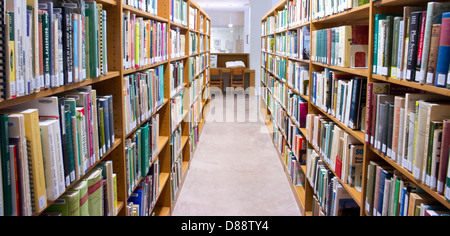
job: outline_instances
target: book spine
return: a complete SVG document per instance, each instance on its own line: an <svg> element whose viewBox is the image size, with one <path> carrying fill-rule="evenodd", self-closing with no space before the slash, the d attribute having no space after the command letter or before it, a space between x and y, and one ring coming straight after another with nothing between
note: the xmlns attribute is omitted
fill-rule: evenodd
<svg viewBox="0 0 450 236"><path fill-rule="evenodd" d="M450 139L450 120L444 120L443 129L443 134L441 146L440 160L438 176L437 192L442 195L444 192L446 180L446 176L448 168L449 159Z"/></svg>
<svg viewBox="0 0 450 236"><path fill-rule="evenodd" d="M8 69L9 65L8 64L9 60L7 60L8 54L8 46L9 40L7 40L9 37L7 28L9 28L9 23L6 19L6 15L5 6L6 4L3 0L0 4L0 52L4 52L0 54L0 102L7 98L7 94L9 89L7 81L9 76ZM1 214L1 203L0 205L0 216ZM1 190L0 193L1 195Z"/></svg>
<svg viewBox="0 0 450 236"><path fill-rule="evenodd" d="M441 31L439 47L438 60L436 69L435 86L440 87L450 87L450 83L447 85L447 75L449 71L450 61L450 12L443 14L442 18Z"/></svg>
<svg viewBox="0 0 450 236"><path fill-rule="evenodd" d="M9 48L8 54L7 56L9 60L9 83L9 87L8 96L6 96L10 99L16 98L16 69L15 48L15 40L14 19L14 13L12 12L8 12L8 16L9 22L7 22L9 30L8 40Z"/></svg>
<svg viewBox="0 0 450 236"><path fill-rule="evenodd" d="M409 40L408 54L407 61L406 76L406 80L411 81L415 81L417 58L419 45L420 29L420 27L422 12L412 12L411 15L410 27Z"/></svg>
<svg viewBox="0 0 450 236"><path fill-rule="evenodd" d="M421 77L420 78L420 73L422 61L423 53L423 49L425 37L425 30L427 15L427 11L423 11L422 14L421 18L420 31L419 41L417 57L415 73L416 73L415 77L415 81L418 82L423 83L423 81Z"/></svg>
<svg viewBox="0 0 450 236"><path fill-rule="evenodd" d="M49 88L51 87L50 62L50 41L49 36L50 38L50 31L49 33L50 28L49 17L47 12L44 12L42 17L43 45L43 51L44 71L44 86L45 88Z"/></svg>
<svg viewBox="0 0 450 236"><path fill-rule="evenodd" d="M427 72L426 77L426 84L434 84L434 76L436 71L438 55L439 51L439 45L441 29L441 24L436 24L432 26L430 45L430 49L428 61L428 65L426 68Z"/></svg>
<svg viewBox="0 0 450 236"><path fill-rule="evenodd" d="M1 162L1 168L3 191L3 205L4 203L3 210L4 216L12 216L13 212L12 205L12 184L11 180L12 176L12 172L10 168L11 164L9 156L10 156L9 149L8 121L8 115L0 115L0 143L1 157L2 155Z"/></svg>

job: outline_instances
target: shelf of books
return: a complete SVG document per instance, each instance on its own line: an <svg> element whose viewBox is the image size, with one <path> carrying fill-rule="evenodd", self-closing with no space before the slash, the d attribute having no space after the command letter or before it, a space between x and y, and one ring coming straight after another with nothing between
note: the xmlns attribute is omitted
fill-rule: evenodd
<svg viewBox="0 0 450 236"><path fill-rule="evenodd" d="M127 216L170 215L175 202L170 200L174 189L179 189L188 170L192 152L187 143L196 143L199 139L192 139L188 132L193 121L186 119L182 121L174 109L184 106L173 106L177 95L190 94L190 86L188 77L191 73L188 44L189 28L188 5L197 10L195 28L200 39L195 46L201 42L196 60L209 62L209 47L210 17L191 0L153 0L147 1L107 0L85 1L81 0L57 1L31 1L1 1L0 6L0 27L5 30L0 36L0 124L1 173L0 178L0 215L11 216L59 215L66 216ZM195 77L201 78L201 86L207 86L209 64L198 65ZM171 121L180 119L179 132L172 132ZM196 87L196 92L207 100L210 94ZM173 155L171 150L178 150L178 144L182 145L182 156ZM184 116L191 113L192 107L186 106ZM178 157L182 157L181 168L177 169ZM21 32L22 28L28 28L30 33Z"/></svg>
<svg viewBox="0 0 450 236"><path fill-rule="evenodd" d="M278 3L262 20L261 107L275 145L300 207L305 215L360 215L387 216L448 215L450 211L450 177L449 173L450 115L450 82L448 49L450 29L450 3L446 1L404 0L354 1L329 1L285 0Z"/></svg>

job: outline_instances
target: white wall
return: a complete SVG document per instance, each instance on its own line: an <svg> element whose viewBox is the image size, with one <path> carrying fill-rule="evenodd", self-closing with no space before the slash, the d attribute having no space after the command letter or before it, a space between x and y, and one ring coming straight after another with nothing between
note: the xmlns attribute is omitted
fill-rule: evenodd
<svg viewBox="0 0 450 236"><path fill-rule="evenodd" d="M259 93L260 84L261 76L261 33L262 35L261 28L261 20L264 15L273 7L273 0L250 0L250 68L255 71L255 86L258 95ZM276 0L275 4L279 2Z"/></svg>

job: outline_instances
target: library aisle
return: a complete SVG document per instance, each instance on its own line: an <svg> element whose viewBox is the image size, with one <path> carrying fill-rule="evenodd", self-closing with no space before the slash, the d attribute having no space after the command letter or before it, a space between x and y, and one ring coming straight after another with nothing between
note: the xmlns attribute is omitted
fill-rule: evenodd
<svg viewBox="0 0 450 236"><path fill-rule="evenodd" d="M187 176L182 188L173 212L173 216L297 216L301 214L278 156L264 123L259 115L258 97L249 97L245 98L241 95L237 95L233 102L233 97L212 99L210 113L207 117L202 137L196 150ZM246 99L245 111L246 117L245 122L239 122L237 114L230 123L230 112L237 111L242 112L244 108L240 107ZM224 120L220 120L223 116Z"/></svg>

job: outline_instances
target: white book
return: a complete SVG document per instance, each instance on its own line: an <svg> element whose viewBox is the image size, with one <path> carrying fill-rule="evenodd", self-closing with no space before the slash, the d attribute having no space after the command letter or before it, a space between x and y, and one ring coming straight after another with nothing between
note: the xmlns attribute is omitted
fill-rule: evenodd
<svg viewBox="0 0 450 236"><path fill-rule="evenodd" d="M44 161L44 166L46 185L47 192L47 196L48 200L53 201L57 199L60 195L59 188L57 167L56 163L55 140L55 136L52 123L58 121L54 120L44 120L39 122L40 129L41 135L42 149L42 153Z"/></svg>

